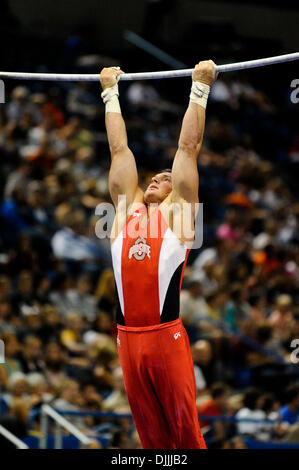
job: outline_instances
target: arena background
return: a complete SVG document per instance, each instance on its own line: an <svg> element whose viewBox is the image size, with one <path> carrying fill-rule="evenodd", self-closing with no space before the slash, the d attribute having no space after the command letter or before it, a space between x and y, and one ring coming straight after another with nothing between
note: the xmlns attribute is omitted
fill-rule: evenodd
<svg viewBox="0 0 299 470"><path fill-rule="evenodd" d="M114 319L115 295L108 241L95 237L95 207L102 201L110 202L107 185L109 156L99 84L24 82L5 80L5 103L0 105L1 206L0 259L0 334L5 346L5 363L0 366L0 423L32 448L60 445L62 439L64 448L78 448L78 439L65 433L54 440L55 426L49 425L47 440L43 439L41 408L45 403L64 412L66 418L91 439L86 445L92 448L140 449L140 443L131 421L116 350L116 331ZM199 157L200 200L204 205L204 241L202 249L191 251L184 279L181 297L181 315L190 339L195 366L198 408L203 431L210 448L281 448L299 447L299 409L298 354L292 341L299 338L298 282L299 274L298 226L299 220L298 185L299 148L298 105L292 98L291 82L299 77L297 62L220 75L209 98L204 144ZM125 39L125 31L132 31L189 67L201 60L210 58L220 64L299 51L299 13L290 1L280 2L207 2L182 0L130 1L14 1L1 1L0 24L1 70L32 72L97 73L103 66L120 65L127 72L166 70L170 66ZM120 83L120 98L128 132L129 144L136 157L142 183L146 184L154 171L172 164L183 114L188 102L190 78ZM1 448L10 445L3 437Z"/></svg>

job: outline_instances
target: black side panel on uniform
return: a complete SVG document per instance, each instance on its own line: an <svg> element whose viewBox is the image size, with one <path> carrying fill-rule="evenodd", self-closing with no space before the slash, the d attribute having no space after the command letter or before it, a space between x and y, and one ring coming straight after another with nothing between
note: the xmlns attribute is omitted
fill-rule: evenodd
<svg viewBox="0 0 299 470"><path fill-rule="evenodd" d="M161 316L161 323L164 323L176 320L179 316L180 310L179 299L180 301L180 284L183 266L185 262L182 262L178 267L174 273L171 280L167 291L163 308Z"/></svg>
<svg viewBox="0 0 299 470"><path fill-rule="evenodd" d="M125 321L124 316L122 312L119 300L119 298L117 288L115 283L116 297L117 297L116 304L116 322L117 324L125 326Z"/></svg>

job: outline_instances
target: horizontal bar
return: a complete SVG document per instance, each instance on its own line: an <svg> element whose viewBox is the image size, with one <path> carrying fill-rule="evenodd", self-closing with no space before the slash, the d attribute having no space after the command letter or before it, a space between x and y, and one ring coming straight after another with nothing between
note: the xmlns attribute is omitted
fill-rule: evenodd
<svg viewBox="0 0 299 470"><path fill-rule="evenodd" d="M0 78L4 79L7 78L23 80L33 80L56 81L99 81L99 74L66 74L44 73L3 72L0 72ZM292 61L299 60L299 52L288 54L266 58L229 64L219 65L216 66L216 72L228 72L270 65ZM174 78L191 76L193 68L188 69L174 70L167 71L134 73L126 73L120 76L121 81L141 80L154 79Z"/></svg>

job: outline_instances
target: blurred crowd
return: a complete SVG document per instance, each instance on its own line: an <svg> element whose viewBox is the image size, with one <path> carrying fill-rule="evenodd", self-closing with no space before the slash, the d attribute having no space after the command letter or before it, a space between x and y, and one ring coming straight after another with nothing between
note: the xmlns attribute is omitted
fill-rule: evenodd
<svg viewBox="0 0 299 470"><path fill-rule="evenodd" d="M108 191L109 151L105 134L103 105L100 99L100 88L81 83L68 86L16 86L0 109L1 202L0 207L0 336L5 346L5 362L0 367L1 421L21 438L29 434L40 435L40 417L34 413L44 403L65 411L109 411L126 414L130 412L117 353L114 312L116 297L108 239L96 237L95 228L99 219L95 208L102 202L111 202ZM208 106L204 143L199 157L200 199L203 203L204 233L202 249L191 250L181 292L181 317L189 335L195 370L198 408L203 432L211 448L246 448L248 439L253 438L261 441L299 442L299 357L294 340L299 339L299 247L298 243L299 207L296 197L299 143L298 133L286 122L281 126L281 116L288 106L281 107L263 91L251 85L244 72L243 76L223 74L213 86ZM145 186L155 171L172 165L185 106L163 93L155 83L134 82L120 87L121 104L127 127L129 144L137 160L141 186ZM90 436L106 435L110 448L140 448L140 442L129 418L70 416L69 420ZM187 105L189 84L182 85Z"/></svg>

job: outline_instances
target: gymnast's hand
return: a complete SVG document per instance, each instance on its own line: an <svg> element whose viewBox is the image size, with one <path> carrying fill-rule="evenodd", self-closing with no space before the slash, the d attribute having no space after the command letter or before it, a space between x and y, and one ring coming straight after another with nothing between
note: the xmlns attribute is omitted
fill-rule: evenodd
<svg viewBox="0 0 299 470"><path fill-rule="evenodd" d="M117 77L122 74L124 74L124 72L119 68L114 67L111 67L107 68L103 68L100 74L100 82L104 91L107 88L113 87L117 82Z"/></svg>
<svg viewBox="0 0 299 470"><path fill-rule="evenodd" d="M198 81L207 85L211 86L214 82L216 79L218 74L216 72L216 64L211 60L207 60L209 61L202 61L197 64L194 69L192 73L192 77L193 81Z"/></svg>

